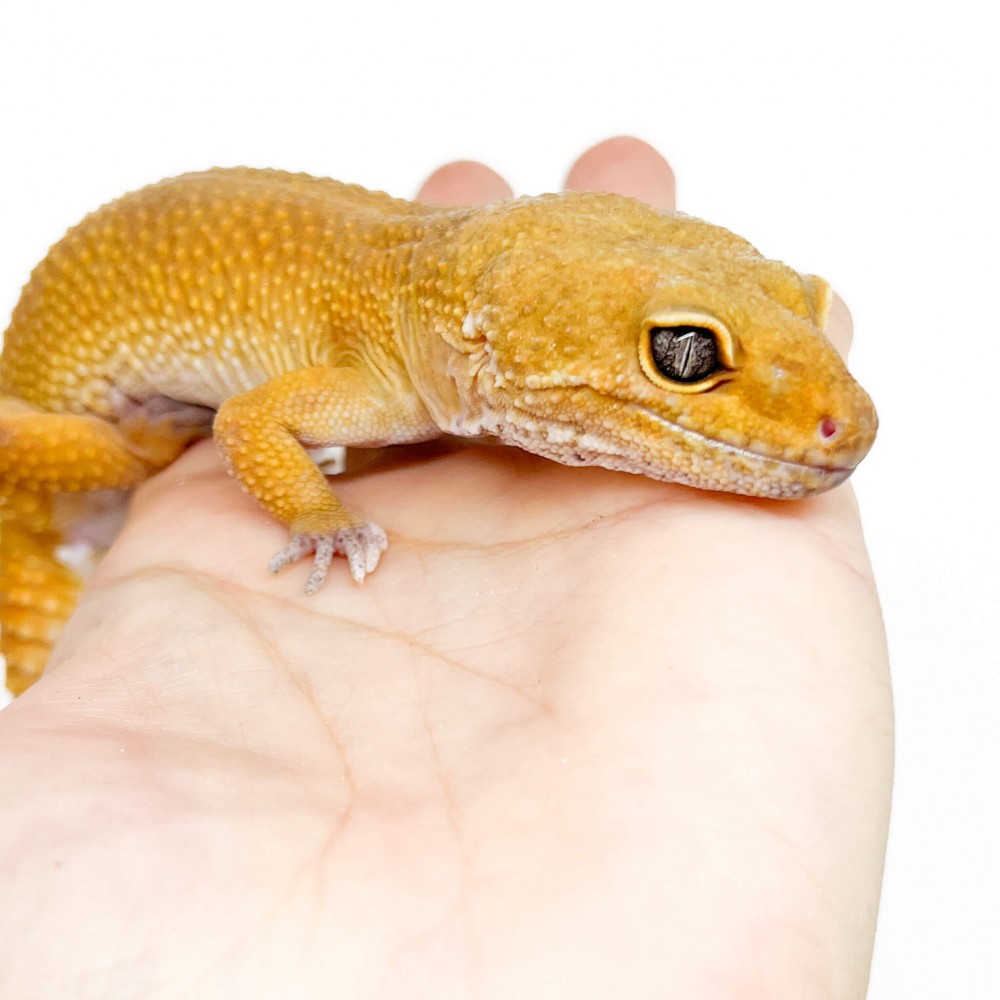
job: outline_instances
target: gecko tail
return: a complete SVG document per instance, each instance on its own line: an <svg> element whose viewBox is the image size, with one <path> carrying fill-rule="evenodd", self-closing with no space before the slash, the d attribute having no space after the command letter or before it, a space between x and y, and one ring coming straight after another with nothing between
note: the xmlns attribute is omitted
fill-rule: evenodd
<svg viewBox="0 0 1000 1000"><path fill-rule="evenodd" d="M50 511L52 498L42 495L7 494L0 497L0 652L6 665L6 685L13 694L20 694L39 678L47 663L54 643L75 606L83 581L82 575L62 560L63 538L51 525Z"/></svg>
<svg viewBox="0 0 1000 1000"><path fill-rule="evenodd" d="M15 397L0 395L0 653L6 663L6 686L18 695L38 679L48 662L54 642L75 607L82 586L123 521L129 485L148 474L149 462L130 451L126 437L113 424L88 415L48 412Z"/></svg>
<svg viewBox="0 0 1000 1000"><path fill-rule="evenodd" d="M59 561L58 554L63 540L54 520L54 497L46 491L26 489L14 474L12 459L23 459L19 430L24 425L23 416L35 410L17 399L0 395L0 695L4 684L4 664L7 689L19 695L40 676L49 658L53 644L75 605L82 581L76 573Z"/></svg>

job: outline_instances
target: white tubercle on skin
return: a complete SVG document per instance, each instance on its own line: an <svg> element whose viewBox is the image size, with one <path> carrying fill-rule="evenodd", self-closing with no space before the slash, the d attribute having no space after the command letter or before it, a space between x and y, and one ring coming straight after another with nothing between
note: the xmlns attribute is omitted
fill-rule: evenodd
<svg viewBox="0 0 1000 1000"><path fill-rule="evenodd" d="M472 339L476 337L482 330L485 318L485 309L467 313L463 321L461 329L464 337Z"/></svg>
<svg viewBox="0 0 1000 1000"><path fill-rule="evenodd" d="M549 425L546 429L547 438L550 443L555 444L570 444L575 440L577 435L575 429L566 425Z"/></svg>

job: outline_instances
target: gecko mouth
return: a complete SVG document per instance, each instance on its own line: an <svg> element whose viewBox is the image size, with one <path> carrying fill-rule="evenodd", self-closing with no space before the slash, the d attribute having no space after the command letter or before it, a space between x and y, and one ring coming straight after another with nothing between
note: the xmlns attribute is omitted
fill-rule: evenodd
<svg viewBox="0 0 1000 1000"><path fill-rule="evenodd" d="M560 419L517 405L490 431L508 443L567 465L593 465L704 489L779 499L789 499L824 492L841 484L853 471L853 467L801 462L731 444L683 426L638 403L615 401L619 408L640 423L652 422L664 431L660 448L638 446L636 441L585 419L586 405L576 410L577 420ZM575 387L583 398L595 394L606 402L607 397L588 386Z"/></svg>
<svg viewBox="0 0 1000 1000"><path fill-rule="evenodd" d="M848 477L854 470L854 466L841 466L800 462L731 444L682 426L665 418L644 406L635 406L635 410L647 416L671 431L688 439L705 443L721 452L755 461L761 461L774 464L790 471L799 470L806 472L842 477L838 482Z"/></svg>

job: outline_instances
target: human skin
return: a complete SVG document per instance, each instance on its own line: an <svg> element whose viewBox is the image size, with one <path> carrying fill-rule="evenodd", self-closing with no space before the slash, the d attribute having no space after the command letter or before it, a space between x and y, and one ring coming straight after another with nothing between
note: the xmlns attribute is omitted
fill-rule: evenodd
<svg viewBox="0 0 1000 1000"><path fill-rule="evenodd" d="M392 544L376 574L359 588L338 560L320 594L303 597L304 566L270 578L264 568L284 533L224 472L211 443L200 444L137 491L128 523L84 597L44 677L0 717L0 998L335 997L355 998L863 998L867 982L883 862L892 769L892 702L879 609L850 487L802 501L780 502L711 494L597 469L570 469L507 448L434 445L391 453L337 487L345 501L387 527ZM673 208L673 175L659 154L637 140L614 139L587 152L570 172L570 187L611 189ZM510 192L484 165L457 163L434 174L420 194L430 201L484 203ZM838 303L829 334L846 350L851 320Z"/></svg>

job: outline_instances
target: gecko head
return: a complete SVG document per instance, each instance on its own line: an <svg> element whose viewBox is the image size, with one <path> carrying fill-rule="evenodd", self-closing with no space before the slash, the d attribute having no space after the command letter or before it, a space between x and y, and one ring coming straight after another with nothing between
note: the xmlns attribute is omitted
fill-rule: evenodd
<svg viewBox="0 0 1000 1000"><path fill-rule="evenodd" d="M828 283L764 258L741 238L707 223L610 195L587 194L523 200L496 209L504 239L482 272L462 328L471 377L469 384L487 418L481 424L508 442L567 464L593 464L705 488L760 496L797 497L829 488L845 480L872 445L878 423L873 406L823 332L832 299Z"/></svg>

